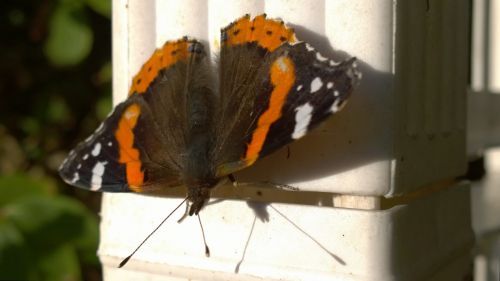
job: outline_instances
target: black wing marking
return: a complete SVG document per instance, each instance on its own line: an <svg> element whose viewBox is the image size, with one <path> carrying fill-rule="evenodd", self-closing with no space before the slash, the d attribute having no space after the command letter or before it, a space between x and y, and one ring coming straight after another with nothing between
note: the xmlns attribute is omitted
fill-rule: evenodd
<svg viewBox="0 0 500 281"><path fill-rule="evenodd" d="M305 42L293 45L286 45L282 47L282 52L291 58L295 65L296 81L290 92L282 109L282 117L275 122L271 126L259 157L265 156L291 142L304 136L328 117L342 109L345 104L362 75L356 70L356 58L351 58L341 62L335 62L324 57Z"/></svg>
<svg viewBox="0 0 500 281"><path fill-rule="evenodd" d="M59 168L59 173L65 182L71 185L86 189L97 191L109 191L124 192L129 191L126 175L125 165L118 162L119 158L119 146L114 134L121 115L126 105L126 102L116 106L107 118L101 124L92 135L85 140L78 144L76 148L71 151Z"/></svg>

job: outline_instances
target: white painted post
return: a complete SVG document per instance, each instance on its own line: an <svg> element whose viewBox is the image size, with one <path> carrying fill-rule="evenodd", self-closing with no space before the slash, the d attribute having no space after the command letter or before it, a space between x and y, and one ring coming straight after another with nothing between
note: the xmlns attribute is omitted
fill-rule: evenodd
<svg viewBox="0 0 500 281"><path fill-rule="evenodd" d="M472 40L471 65L472 82L471 80L471 91L468 97L468 133L467 137L468 145L468 153L472 158L482 154L486 148L500 145L500 36L500 1L482 0L474 0L473 3Z"/></svg>
<svg viewBox="0 0 500 281"><path fill-rule="evenodd" d="M280 17L294 26L299 39L306 40L325 55L339 58L357 56L364 78L345 110L305 138L290 146L290 158L283 149L236 176L247 181L267 180L299 186L300 192L277 191L256 187L220 188L213 197L232 198L208 205L201 213L212 257L205 257L198 221L191 217L179 224L173 219L165 224L122 269L115 268L182 199L172 197L164 198L143 196L136 194L105 194L103 201L99 255L104 267L104 277L109 280L172 280L177 279L210 280L442 280L459 279L467 273L472 236L470 222L468 185L453 183L453 178L463 173L465 165L465 99L467 60L468 1L428 1L407 1L323 0L307 1L289 0L247 1L241 0L167 1L113 0L113 18L114 96L116 102L125 98L131 77L152 52L166 40L188 35L195 36L208 43L213 52L218 52L220 29L245 13L255 15L265 12L271 17ZM268 214L267 221L256 219L256 210ZM262 202L250 204L241 199L248 197Z"/></svg>
<svg viewBox="0 0 500 281"><path fill-rule="evenodd" d="M473 0L472 40L471 67L472 80L471 90L468 96L468 157L474 160L480 156L487 172L482 179L472 184L472 196L473 224L476 235L477 247L474 265L474 280L498 280L500 276L500 255L499 251L500 239L499 231L500 227L500 220L498 216L500 209L497 203L500 198L500 151L498 147L500 143L500 50L500 1L484 0Z"/></svg>

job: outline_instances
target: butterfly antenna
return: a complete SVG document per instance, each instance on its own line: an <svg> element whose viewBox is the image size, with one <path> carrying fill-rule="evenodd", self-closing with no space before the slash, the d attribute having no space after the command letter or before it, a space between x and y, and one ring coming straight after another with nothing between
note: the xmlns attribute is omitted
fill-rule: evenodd
<svg viewBox="0 0 500 281"><path fill-rule="evenodd" d="M198 218L201 229L203 239L205 247L205 251L206 257L210 257L210 251L208 245L207 245L204 231L200 216L198 213Z"/></svg>
<svg viewBox="0 0 500 281"><path fill-rule="evenodd" d="M148 236L147 236L133 252L127 257L121 261L118 267L118 268L122 268L138 250L154 233L158 230L173 213L189 198L187 197L165 218Z"/></svg>

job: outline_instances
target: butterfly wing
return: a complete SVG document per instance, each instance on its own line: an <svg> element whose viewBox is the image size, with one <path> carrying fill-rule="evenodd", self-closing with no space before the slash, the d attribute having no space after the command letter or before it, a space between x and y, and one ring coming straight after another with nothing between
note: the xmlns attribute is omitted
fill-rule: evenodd
<svg viewBox="0 0 500 281"><path fill-rule="evenodd" d="M169 172L163 178L173 182L178 178L176 168L168 166L163 159L152 154L151 148L146 150L145 146L161 146L158 135L146 124L153 118L142 98L133 96L124 102L116 106L114 110L89 138L82 142L73 150L69 154L60 167L59 172L61 176L68 184L82 188L96 191L119 192L140 191L151 184L148 180L155 171L163 170ZM145 139L138 137L145 132L153 132L152 137Z"/></svg>
<svg viewBox="0 0 500 281"><path fill-rule="evenodd" d="M202 78L209 73L203 46L197 41L185 38L180 40L168 42L154 53L134 78L127 100L116 106L114 110L92 136L77 146L69 155L60 168L60 175L69 184L83 188L99 191L118 192L132 191L137 192L147 191L164 187L178 186L182 184L182 175L186 145L187 112L185 106L189 101L189 93L195 87L205 87L203 83L193 83L194 78L209 81Z"/></svg>
<svg viewBox="0 0 500 281"><path fill-rule="evenodd" d="M293 32L280 21L267 19L262 15L252 20L247 16L243 17L222 30L222 45L219 65L220 71L221 89L219 111L220 121L217 126L217 139L214 151L218 176L223 176L251 165L258 159L303 136L327 117L336 112L344 105L360 76L355 67L355 58L338 63L325 58L306 43L297 41Z"/></svg>

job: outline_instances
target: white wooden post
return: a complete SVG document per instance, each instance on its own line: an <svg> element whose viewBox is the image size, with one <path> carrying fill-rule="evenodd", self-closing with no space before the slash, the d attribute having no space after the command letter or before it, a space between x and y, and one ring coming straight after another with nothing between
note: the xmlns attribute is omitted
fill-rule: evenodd
<svg viewBox="0 0 500 281"><path fill-rule="evenodd" d="M113 16L114 102L125 99L131 77L152 52L166 40L188 35L195 36L208 44L213 52L218 52L220 29L245 13L255 15L265 12L271 17L280 17L294 26L299 39L306 40L327 56L340 57L357 56L364 78L345 110L302 140L290 146L290 158L284 149L236 175L240 180L253 181L267 179L300 187L300 192L275 191L258 187L220 188L213 197L230 198L207 206L201 213L212 257L205 257L197 218L188 218L179 225L174 218L165 224L122 269L115 268L181 200L177 197L150 197L133 194L105 194L103 201L99 255L104 267L104 277L109 280L172 280L176 279L209 280L457 280L469 273L469 252L473 239L470 224L468 184L458 184L452 180L465 171L465 94L467 79L468 1L321 0L309 1L287 0L243 0L167 1L113 0ZM268 221L257 220L255 210L268 211ZM262 203L247 204L243 198L251 198Z"/></svg>
<svg viewBox="0 0 500 281"><path fill-rule="evenodd" d="M500 143L500 28L500 1L490 0L473 0L472 41L472 50L471 54L472 72L471 90L468 96L468 155L472 160L481 156L486 170L485 176L479 181L474 182L472 186L472 199L473 223L477 238L477 247L474 268L474 280L500 280L500 255L499 251L500 239L499 231L500 227L499 208L498 201L500 197L500 151L498 147Z"/></svg>
<svg viewBox="0 0 500 281"><path fill-rule="evenodd" d="M500 44L500 6L500 2L488 0L474 0L473 15L471 70L472 76L471 87L471 91L468 97L468 153L472 157L482 154L485 148L500 145Z"/></svg>

